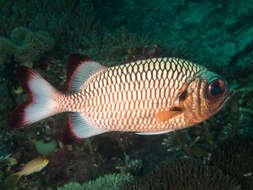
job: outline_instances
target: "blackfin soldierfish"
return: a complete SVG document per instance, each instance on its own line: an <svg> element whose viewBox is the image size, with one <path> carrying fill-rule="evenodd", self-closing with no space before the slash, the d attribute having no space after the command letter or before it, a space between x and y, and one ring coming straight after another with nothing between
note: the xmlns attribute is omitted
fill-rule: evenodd
<svg viewBox="0 0 253 190"><path fill-rule="evenodd" d="M90 59L88 56L80 54L73 54L69 56L67 66L67 87L70 93L66 94L62 93L53 87L37 73L31 69L23 66L19 67L17 71L17 76L23 89L28 93L29 99L17 107L12 113L9 120L9 128L12 129L24 127L45 118L61 112L69 112L67 122L71 132L78 139L87 138L96 135L111 131L131 131L140 134L161 134L191 126L207 119L221 109L231 94L228 83L218 75L201 66L180 58L153 58L136 61L108 68Z"/></svg>

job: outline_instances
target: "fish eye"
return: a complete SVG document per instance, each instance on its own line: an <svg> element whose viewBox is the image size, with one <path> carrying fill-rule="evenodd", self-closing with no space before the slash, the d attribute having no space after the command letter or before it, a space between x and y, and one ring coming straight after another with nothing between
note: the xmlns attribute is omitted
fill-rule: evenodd
<svg viewBox="0 0 253 190"><path fill-rule="evenodd" d="M225 85L223 81L219 79L217 79L213 81L208 85L207 90L207 97L210 99L214 99L219 97L223 95L225 91Z"/></svg>

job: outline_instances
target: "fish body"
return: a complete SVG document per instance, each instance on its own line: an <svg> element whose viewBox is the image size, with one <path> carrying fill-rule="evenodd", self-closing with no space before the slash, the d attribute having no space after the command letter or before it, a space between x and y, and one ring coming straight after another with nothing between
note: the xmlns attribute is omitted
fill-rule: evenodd
<svg viewBox="0 0 253 190"><path fill-rule="evenodd" d="M9 127L16 128L28 125L51 115L62 112L71 112L68 116L68 125L73 135L77 138L86 138L109 131L131 131L140 134L160 134L187 127L205 120L220 110L231 94L228 83L218 75L201 66L186 60L177 58L154 58L132 62L108 68L103 66L84 55L74 54L68 58L67 75L67 84L70 94L63 94L55 89L39 75L30 69L22 67L18 74L19 78L23 78L25 82L21 83L30 96L30 100L24 103L14 110L10 118ZM44 89L38 89L38 86L44 87Z"/></svg>
<svg viewBox="0 0 253 190"><path fill-rule="evenodd" d="M49 160L43 157L38 157L34 159L25 164L23 168L22 167L21 171L14 173L16 174L13 174L18 176L17 181L23 176L26 176L34 173L37 172L41 171L44 167L46 167L49 162Z"/></svg>

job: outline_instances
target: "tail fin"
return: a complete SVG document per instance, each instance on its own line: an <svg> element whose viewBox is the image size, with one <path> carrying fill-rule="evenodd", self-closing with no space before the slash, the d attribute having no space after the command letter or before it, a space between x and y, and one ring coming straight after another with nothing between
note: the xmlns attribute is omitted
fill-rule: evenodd
<svg viewBox="0 0 253 190"><path fill-rule="evenodd" d="M23 66L22 66L17 69L17 77L23 89L27 92L29 96L28 100L17 106L11 114L8 123L9 129L14 129L24 127L33 123L40 120L55 114L61 112L61 111L57 109L57 103L55 100L57 96L62 94L53 87L37 73L31 69Z"/></svg>
<svg viewBox="0 0 253 190"><path fill-rule="evenodd" d="M11 175L12 176L17 176L15 184L17 184L20 180L22 176L21 174L20 176L20 172L17 172Z"/></svg>

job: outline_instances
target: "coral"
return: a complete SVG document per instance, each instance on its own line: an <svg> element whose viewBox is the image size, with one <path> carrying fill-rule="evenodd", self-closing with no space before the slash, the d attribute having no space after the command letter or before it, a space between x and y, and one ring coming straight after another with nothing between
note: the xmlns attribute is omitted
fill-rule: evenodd
<svg viewBox="0 0 253 190"><path fill-rule="evenodd" d="M47 154L51 153L56 149L57 145L56 141L54 140L53 140L49 142L47 142L47 143L42 140L37 141L35 143L35 147L38 153L43 154Z"/></svg>
<svg viewBox="0 0 253 190"><path fill-rule="evenodd" d="M106 66L110 66L118 64L123 62L128 61L128 51L134 49L142 47L146 47L152 44L153 40L149 39L147 35L137 35L133 33L129 32L124 28L123 28L111 33L106 33L100 37L98 38L96 33L92 33L88 36L83 36L81 42L84 46L83 48L79 48L78 52L80 53L84 53L95 59L100 62L106 64ZM144 57L138 56L138 58L142 58Z"/></svg>
<svg viewBox="0 0 253 190"><path fill-rule="evenodd" d="M81 184L75 182L71 182L67 184L62 187L58 187L57 190L83 190L84 189Z"/></svg>
<svg viewBox="0 0 253 190"><path fill-rule="evenodd" d="M174 160L168 161L157 171L151 174L144 176L142 179L136 180L132 183L126 184L124 186L121 190L153 190L162 189L175 190L173 189L182 190L204 190L202 189L211 190L229 189L232 190L240 190L241 188L237 181L227 175L225 175L222 171L215 167L208 166L201 163L201 161L195 160L191 160L188 159L184 160Z"/></svg>
<svg viewBox="0 0 253 190"><path fill-rule="evenodd" d="M30 62L34 61L34 60L45 52L51 50L54 46L54 41L52 37L46 32L42 31L33 33L31 31L27 33L23 41L21 46L18 46L15 53L14 54L15 59L19 62L23 63L24 62Z"/></svg>
<svg viewBox="0 0 253 190"><path fill-rule="evenodd" d="M63 186L64 187L58 187L57 190L98 190L119 190L122 185L122 184L131 182L133 179L133 178L130 174L126 174L122 175L123 174L118 174L112 173L114 174L109 174L102 177L97 178L96 180L90 181L81 185L77 183L72 183L72 182Z"/></svg>
<svg viewBox="0 0 253 190"><path fill-rule="evenodd" d="M5 160L11 156L11 152L14 148L13 141L12 143L10 136L5 132L7 131L1 130L0 131L0 162L4 160Z"/></svg>
<svg viewBox="0 0 253 190"><path fill-rule="evenodd" d="M232 138L231 138L223 143L221 143L218 149L212 154L211 161L212 164L215 165L224 171L225 173L237 178L241 183L250 189L252 189L253 187L252 179L253 175L252 176L253 166L253 154L252 150L253 146L253 139L252 137L240 136L236 136Z"/></svg>
<svg viewBox="0 0 253 190"><path fill-rule="evenodd" d="M45 31L33 32L23 27L18 27L13 30L10 36L11 38L10 40L6 38L2 37L0 37L0 49L1 53L0 60L0 64L3 63L7 63L11 56L15 56L14 57L17 62L25 63L29 63L32 62L47 51L50 51L54 46L54 39L46 32Z"/></svg>
<svg viewBox="0 0 253 190"><path fill-rule="evenodd" d="M102 175L105 173L100 163L95 160L94 158L87 154L83 152L79 152L78 151L74 152L71 159L68 163L69 163L66 167L66 173L69 178L71 178L71 181L82 183L89 180L97 178L97 177Z"/></svg>
<svg viewBox="0 0 253 190"><path fill-rule="evenodd" d="M2 65L15 53L16 49L16 48L13 42L10 41L10 40L3 37L0 37L0 50L1 54L0 59L0 65Z"/></svg>
<svg viewBox="0 0 253 190"><path fill-rule="evenodd" d="M125 154L125 158L122 164L118 166L116 166L116 169L120 171L123 174L130 173L134 175L138 174L142 170L143 164L142 160L136 159L130 159L130 157L129 156Z"/></svg>
<svg viewBox="0 0 253 190"><path fill-rule="evenodd" d="M18 45L22 45L22 43L24 40L27 34L30 32L29 29L28 29L24 27L17 27L15 28L11 31L10 38L14 43Z"/></svg>
<svg viewBox="0 0 253 190"><path fill-rule="evenodd" d="M62 182L66 182L68 179L68 177L66 171L66 167L61 167L63 166L67 166L73 156L73 154L72 152L67 150L67 148L63 148L49 155L49 161L50 161L46 169L47 169L47 180L55 186L56 185L62 184Z"/></svg>
<svg viewBox="0 0 253 190"><path fill-rule="evenodd" d="M48 155L49 163L46 169L47 170L47 174L46 175L47 181L52 184L53 187L65 184L68 182L73 181L81 183L94 179L101 175L105 173L100 164L92 157L84 152L79 148L75 147L76 150L73 150L71 145L68 145Z"/></svg>

